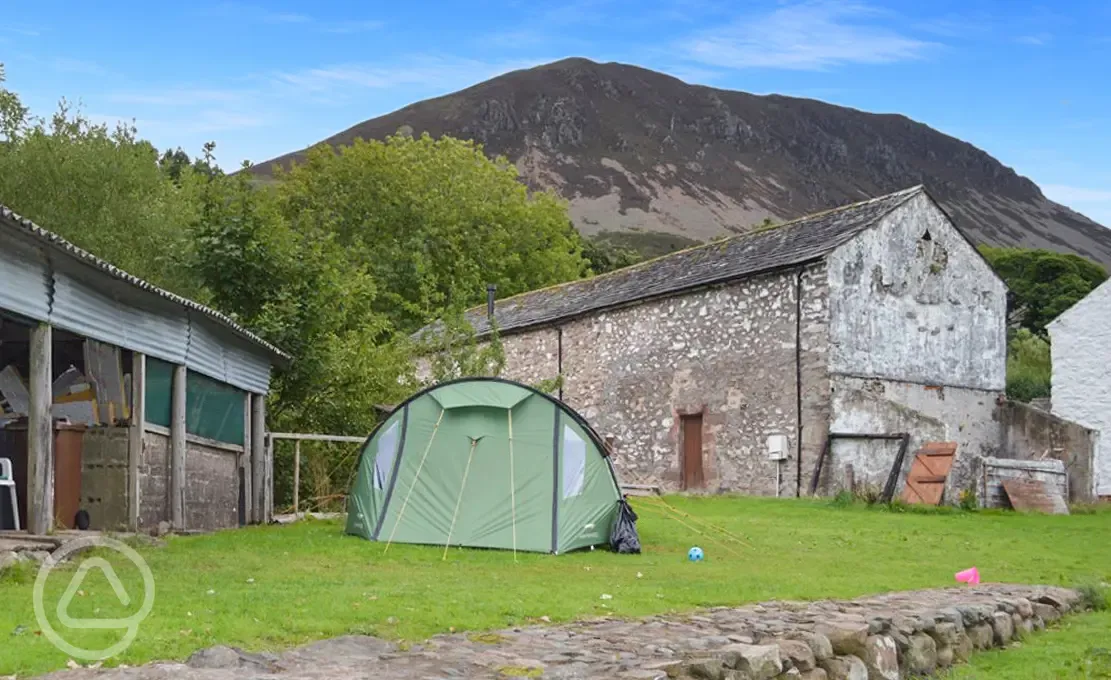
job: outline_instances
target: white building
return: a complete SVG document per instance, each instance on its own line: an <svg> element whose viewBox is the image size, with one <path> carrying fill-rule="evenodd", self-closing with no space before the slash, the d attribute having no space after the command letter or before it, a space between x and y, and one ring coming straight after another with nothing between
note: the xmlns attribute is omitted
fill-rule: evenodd
<svg viewBox="0 0 1111 680"><path fill-rule="evenodd" d="M1094 469L1094 483L1097 496L1111 496L1111 280L1103 284L1062 314L1048 326L1052 345L1052 410L1053 414L1097 431L1101 435L1096 449Z"/></svg>

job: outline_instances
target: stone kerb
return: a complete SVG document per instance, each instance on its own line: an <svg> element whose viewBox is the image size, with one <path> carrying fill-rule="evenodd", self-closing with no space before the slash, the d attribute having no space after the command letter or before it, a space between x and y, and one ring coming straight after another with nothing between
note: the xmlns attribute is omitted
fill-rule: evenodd
<svg viewBox="0 0 1111 680"><path fill-rule="evenodd" d="M713 680L767 680L792 678L798 680L884 680L928 676L969 659L972 652L1004 647L1026 634L1040 629L1082 606L1082 598L1076 591L1058 588L1037 588L1025 593L1005 586L988 586L962 591L955 589L892 594L845 603L816 603L805 608L809 615L778 622L771 616L753 628L750 644L733 644L717 649L701 651L660 666L669 678ZM766 611L779 603L761 606ZM645 672L635 677L649 678ZM662 680L664 673L652 677Z"/></svg>

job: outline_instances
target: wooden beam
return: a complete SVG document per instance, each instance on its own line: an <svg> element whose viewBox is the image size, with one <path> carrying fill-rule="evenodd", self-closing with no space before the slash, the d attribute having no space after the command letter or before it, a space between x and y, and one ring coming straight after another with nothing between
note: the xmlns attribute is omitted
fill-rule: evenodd
<svg viewBox="0 0 1111 680"><path fill-rule="evenodd" d="M252 404L254 398L252 394L246 392L245 396L244 419L244 447L241 461L244 477L243 491L244 495L245 519L247 524L254 523L253 502L253 456L252 417L253 419Z"/></svg>
<svg viewBox="0 0 1111 680"><path fill-rule="evenodd" d="M269 524L273 516L273 474L274 452L274 440L267 435L266 437L265 472L265 482L263 486L263 513L262 524Z"/></svg>
<svg viewBox="0 0 1111 680"><path fill-rule="evenodd" d="M183 365L176 365L173 370L171 400L170 473L170 494L171 524L174 529L185 529L184 489L185 485L185 461L187 444L186 433L186 420L187 368Z"/></svg>
<svg viewBox="0 0 1111 680"><path fill-rule="evenodd" d="M367 437L337 435L315 434L291 433L270 433L269 438L277 440L325 441L332 442L364 443Z"/></svg>
<svg viewBox="0 0 1111 680"><path fill-rule="evenodd" d="M252 469L252 504L254 521L258 523L264 523L265 496L263 492L266 483L265 404L265 395L253 395L251 402L251 447Z"/></svg>
<svg viewBox="0 0 1111 680"><path fill-rule="evenodd" d="M301 440L295 440L294 457L293 486L293 508L294 518L298 517L299 509L299 494L300 472L300 452Z"/></svg>
<svg viewBox="0 0 1111 680"><path fill-rule="evenodd" d="M140 503L140 462L142 457L145 428L145 405L146 359L145 354L133 352L131 380L131 417L129 431L128 464L128 526L130 531L135 532L139 531Z"/></svg>
<svg viewBox="0 0 1111 680"><path fill-rule="evenodd" d="M52 403L52 327L46 323L40 323L31 328L29 350L30 358L29 385L30 401L27 439L28 467L28 515L27 530L33 534L45 534L53 529L54 501L54 438L51 409Z"/></svg>

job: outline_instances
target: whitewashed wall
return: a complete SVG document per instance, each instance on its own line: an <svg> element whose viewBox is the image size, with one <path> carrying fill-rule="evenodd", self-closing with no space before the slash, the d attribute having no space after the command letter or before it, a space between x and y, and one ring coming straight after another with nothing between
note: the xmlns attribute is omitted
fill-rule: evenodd
<svg viewBox="0 0 1111 680"><path fill-rule="evenodd" d="M918 195L886 217L880 223L834 251L829 258L830 304L830 371L836 374L986 390L1005 389L1006 355L1006 287L927 195Z"/></svg>
<svg viewBox="0 0 1111 680"><path fill-rule="evenodd" d="M1106 282L1051 323L1049 327L1052 345L1052 410L1053 414L1100 432L1096 453L1094 483L1097 495L1111 495L1111 282Z"/></svg>

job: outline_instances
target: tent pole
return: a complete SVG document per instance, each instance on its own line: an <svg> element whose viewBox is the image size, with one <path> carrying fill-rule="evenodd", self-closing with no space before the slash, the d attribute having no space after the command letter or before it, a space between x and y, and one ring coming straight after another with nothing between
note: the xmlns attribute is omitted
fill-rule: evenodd
<svg viewBox="0 0 1111 680"><path fill-rule="evenodd" d="M511 511L513 556L515 564L517 561L517 539L515 521L515 483L514 462L513 439L513 429L512 408L507 409L508 419L509 454L510 462L511 484Z"/></svg>
<svg viewBox="0 0 1111 680"><path fill-rule="evenodd" d="M459 492L448 535L443 555L441 560L446 560L447 555L450 545L450 543L461 502L473 457L474 452L477 446L478 440L472 439L470 450Z"/></svg>
<svg viewBox="0 0 1111 680"><path fill-rule="evenodd" d="M395 525L390 535L382 555L385 555L389 548L395 535L416 483L432 445L446 409L442 409L431 435L428 443L420 461L417 469L398 515Z"/></svg>

